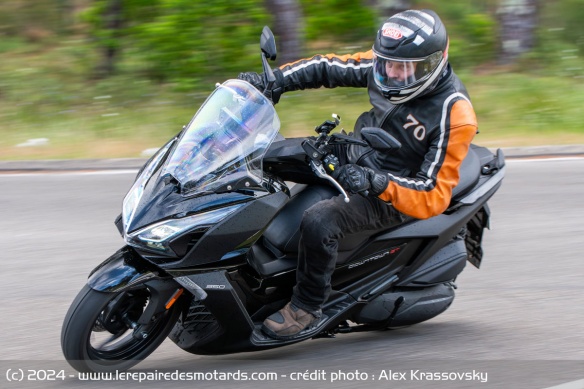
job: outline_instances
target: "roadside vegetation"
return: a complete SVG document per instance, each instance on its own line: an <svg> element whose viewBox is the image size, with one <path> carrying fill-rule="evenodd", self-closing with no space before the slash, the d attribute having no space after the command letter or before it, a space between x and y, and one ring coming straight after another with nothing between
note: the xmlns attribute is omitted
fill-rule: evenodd
<svg viewBox="0 0 584 389"><path fill-rule="evenodd" d="M158 147L187 123L217 82L236 77L239 71L260 71L259 36L262 24L270 24L269 15L257 11L262 9L260 1L249 1L250 25L245 25L244 53L229 52L233 44L223 30L235 22L218 14L212 17L222 21L213 36L222 36L215 54L211 35L203 53L197 51L197 42L189 42L190 49L176 42L174 47L148 51L160 37L172 43L171 18L164 23L151 13L138 14L142 19L109 44L120 45L114 71L106 75L95 73L103 61L103 42L95 37L106 36L107 31L96 31L98 10L90 8L90 1L75 1L80 8L71 28L64 32L53 26L38 26L34 29L10 31L8 21L0 20L0 160L21 159L108 158L140 157L144 150ZM478 115L480 130L475 142L492 147L584 143L584 68L582 64L584 31L571 31L574 39L566 40L565 26L557 20L565 20L556 15L563 7L547 8L536 33L538 45L512 63L502 64L496 60L495 20L491 8L483 8L483 13L460 7L443 11L449 19L462 12L464 18L446 21L451 26L451 56L454 67L467 86ZM358 115L369 107L366 89L339 88L334 90L312 90L285 94L276 108L282 121L282 133L286 136L312 135L312 129L335 113L342 116L342 126L350 132ZM320 35L317 26L329 26L334 20L324 19L325 9L316 7L317 2L305 2L305 7L313 3L305 28L307 39L305 56L322 51L344 53L370 49L372 32L361 24L357 35L334 40L334 34ZM373 34L377 24L373 11L359 15L374 15L371 23ZM561 4L569 10L573 0L561 0ZM193 9L190 15L195 20L202 10ZM178 58L176 53L181 53L185 60L177 65ZM188 68L198 69L190 78ZM175 0L176 5L185 5L183 0ZM2 5L0 11L7 11L9 5ZM107 1L95 1L103 6Z"/></svg>

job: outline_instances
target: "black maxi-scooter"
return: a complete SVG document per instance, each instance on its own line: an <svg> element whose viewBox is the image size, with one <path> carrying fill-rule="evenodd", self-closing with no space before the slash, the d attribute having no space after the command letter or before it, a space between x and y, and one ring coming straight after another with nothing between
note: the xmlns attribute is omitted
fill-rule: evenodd
<svg viewBox="0 0 584 389"><path fill-rule="evenodd" d="M242 80L229 80L216 88L182 132L168 142L145 164L124 200L122 213L115 222L127 244L92 271L85 286L74 300L63 322L61 341L64 356L76 370L98 372L128 369L148 356L168 337L185 351L197 354L220 354L269 349L309 339L359 331L381 330L421 323L447 310L454 298L455 280L468 261L478 268L483 256L481 245L483 230L489 226L488 200L499 188L505 173L504 154L473 145L461 167L461 179L453 194L452 202L444 214L425 220L411 220L390 229L355 233L340 241L338 260L332 280L333 292L324 307L321 321L294 340L274 340L261 332L262 321L289 301L294 283L302 212L320 200L347 193L326 171L332 147L354 145L377 152L392 152L400 143L379 128L364 128L358 137L331 132L338 124L337 116L316 128L317 136L304 139L284 139L278 135L280 123L267 88L263 93ZM261 37L262 59L268 86L275 80L267 59L275 59L276 49L273 34L266 26ZM296 177L307 183L291 185L288 179Z"/></svg>

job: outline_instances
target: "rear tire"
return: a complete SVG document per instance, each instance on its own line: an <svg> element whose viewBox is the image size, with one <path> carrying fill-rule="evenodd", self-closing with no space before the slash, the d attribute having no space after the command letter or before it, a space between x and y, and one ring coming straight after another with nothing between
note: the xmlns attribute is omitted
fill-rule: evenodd
<svg viewBox="0 0 584 389"><path fill-rule="evenodd" d="M170 309L150 319L148 327L139 332L140 337L132 327L142 314L150 301L148 288L144 286L126 291L113 293L96 291L85 285L71 305L64 320L61 337L62 351L69 364L78 371L89 372L104 372L129 369L150 355L164 340L172 329L181 312L181 300L177 301Z"/></svg>

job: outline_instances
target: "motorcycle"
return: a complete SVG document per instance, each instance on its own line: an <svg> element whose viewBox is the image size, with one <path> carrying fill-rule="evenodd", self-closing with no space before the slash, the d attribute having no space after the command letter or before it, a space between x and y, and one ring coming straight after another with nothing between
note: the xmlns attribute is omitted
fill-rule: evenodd
<svg viewBox="0 0 584 389"><path fill-rule="evenodd" d="M455 280L468 262L479 268L483 255L481 244L484 229L489 227L489 200L501 185L505 174L504 154L473 145L462 165L460 184L455 188L450 206L443 214L426 220L411 219L387 230L361 232L346 236L339 244L338 259L332 281L333 291L323 307L323 314L318 324L291 340L274 340L260 331L263 320L289 302L295 281L300 225L303 212L318 201L342 194L350 201L344 190L329 173L337 162L330 152L335 147L359 147L372 152L391 152L400 146L398 141L379 128L363 128L359 137L333 131L339 123L338 116L316 127L317 136L300 139L285 139L279 135L280 124L268 89L275 80L267 59L275 60L276 48L273 34L266 26L261 36L262 62L268 88L262 92L243 80L229 80L217 86L186 127L161 148L142 168L123 202L122 213L115 222L127 244L93 270L65 316L60 340L65 358L76 370L98 372L128 369L148 356L168 337L186 352L209 355L264 350L311 339L361 331L384 330L420 323L444 312L454 300Z"/></svg>

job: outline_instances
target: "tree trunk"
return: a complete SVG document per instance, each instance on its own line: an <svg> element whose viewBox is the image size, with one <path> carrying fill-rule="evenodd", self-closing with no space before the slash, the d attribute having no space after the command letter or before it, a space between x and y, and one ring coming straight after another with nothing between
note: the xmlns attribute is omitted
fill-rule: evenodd
<svg viewBox="0 0 584 389"><path fill-rule="evenodd" d="M302 13L300 4L298 0L265 0L267 10L273 15L273 32L278 38L278 64L286 63L294 61L302 57L303 49L303 40L300 33L302 26Z"/></svg>
<svg viewBox="0 0 584 389"><path fill-rule="evenodd" d="M510 64L516 61L520 56L533 48L535 43L535 31L538 20L538 13L539 5L537 0L502 0L501 4L498 10L500 47L498 60L500 64Z"/></svg>
<svg viewBox="0 0 584 389"><path fill-rule="evenodd" d="M72 27L74 23L74 6L72 0L58 0L57 4L60 20L58 28L59 30L59 34L64 35L71 33Z"/></svg>
<svg viewBox="0 0 584 389"><path fill-rule="evenodd" d="M116 62L119 52L119 43L120 33L123 23L123 17L122 13L123 9L123 0L109 0L109 1L103 16L104 24L105 29L109 32L108 35L109 39L103 44L102 58L101 63L96 67L97 77L104 77L114 74Z"/></svg>

